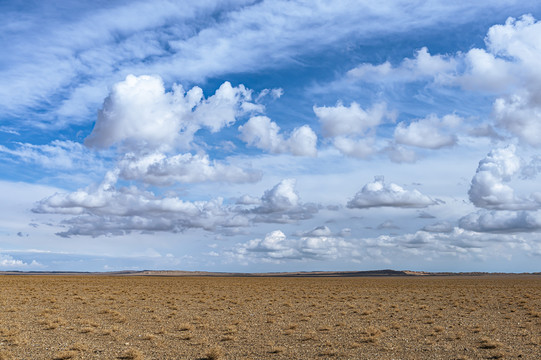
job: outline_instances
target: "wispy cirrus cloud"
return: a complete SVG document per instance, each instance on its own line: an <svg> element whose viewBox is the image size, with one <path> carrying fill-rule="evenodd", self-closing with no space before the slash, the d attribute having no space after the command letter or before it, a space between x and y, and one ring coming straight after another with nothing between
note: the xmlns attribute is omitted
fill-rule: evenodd
<svg viewBox="0 0 541 360"><path fill-rule="evenodd" d="M413 6L410 2L398 0L388 7L350 1L330 6L326 2L246 1L230 1L217 4L213 0L179 5L164 0L152 3L143 1L133 3L113 2L98 10L81 5L70 5L61 12L52 3L36 4L22 15L7 4L2 5L4 37L1 44L4 50L2 77L6 85L0 86L0 108L3 114L21 114L38 106L46 106L55 114L62 115L63 121L55 121L55 127L89 120L88 116L106 95L108 86L130 74L160 74L168 81L199 82L211 77L236 72L262 70L292 63L296 56L319 52L343 39L367 39L379 34L408 31L443 22L466 22L476 15L476 10L489 6L496 9L513 6L513 2L483 4L415 3L415 13L406 10ZM51 118L42 115L31 122L38 125L42 120L51 125ZM46 99L58 98L53 104ZM22 98L16 94L27 94Z"/></svg>

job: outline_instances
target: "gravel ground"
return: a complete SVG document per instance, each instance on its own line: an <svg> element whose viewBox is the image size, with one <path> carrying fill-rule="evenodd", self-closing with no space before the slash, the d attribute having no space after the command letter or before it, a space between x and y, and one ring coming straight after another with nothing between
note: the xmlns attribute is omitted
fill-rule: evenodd
<svg viewBox="0 0 541 360"><path fill-rule="evenodd" d="M333 278L147 277L94 276L0 276L0 359L341 359L541 359L541 276Z"/></svg>

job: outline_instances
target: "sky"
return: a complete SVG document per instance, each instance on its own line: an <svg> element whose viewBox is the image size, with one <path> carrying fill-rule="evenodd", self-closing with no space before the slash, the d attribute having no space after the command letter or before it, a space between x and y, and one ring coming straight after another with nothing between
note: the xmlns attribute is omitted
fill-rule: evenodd
<svg viewBox="0 0 541 360"><path fill-rule="evenodd" d="M253 1L249 0L147 1L5 1L0 4L0 270L48 271L185 270L251 272L384 269L438 271L541 272L541 3L535 0L457 1Z"/></svg>

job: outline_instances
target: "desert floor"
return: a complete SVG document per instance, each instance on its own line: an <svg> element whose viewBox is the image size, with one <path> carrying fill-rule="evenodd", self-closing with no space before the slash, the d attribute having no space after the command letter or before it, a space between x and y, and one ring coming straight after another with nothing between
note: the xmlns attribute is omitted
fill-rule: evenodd
<svg viewBox="0 0 541 360"><path fill-rule="evenodd" d="M541 276L421 277L325 278L182 277L62 276L20 275L0 277L0 359L317 359L541 359Z"/></svg>

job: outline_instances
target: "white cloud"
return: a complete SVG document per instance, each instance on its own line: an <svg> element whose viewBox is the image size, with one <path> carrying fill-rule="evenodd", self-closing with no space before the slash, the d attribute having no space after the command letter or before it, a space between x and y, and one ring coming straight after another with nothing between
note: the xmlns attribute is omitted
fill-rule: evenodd
<svg viewBox="0 0 541 360"><path fill-rule="evenodd" d="M0 126L0 132L8 134L20 136L20 133L12 128L10 127L4 126Z"/></svg>
<svg viewBox="0 0 541 360"><path fill-rule="evenodd" d="M537 21L530 15L523 15L519 19L508 18L505 24L491 26L485 39L486 49L474 48L465 53L460 52L450 55L431 55L426 47L419 50L413 58L406 58L396 67L387 62L378 65L362 64L348 72L344 79L337 83L370 82L392 85L396 82L424 82L430 85L460 87L478 94L479 92L496 96L493 105L492 119L498 127L507 131L533 146L541 146L541 84L541 71L538 60L541 56L541 46L538 35L541 30L541 22ZM416 146L422 145L429 148L455 145L456 139L450 134L443 134L438 131L439 127L431 126L434 136L427 137L422 141L421 136L413 138L412 135L421 134L423 129L429 130L427 124L412 124L410 134L404 123L400 123L396 130L395 137L407 144L412 143ZM489 135L495 138L500 137L493 132ZM417 96L425 96L422 92Z"/></svg>
<svg viewBox="0 0 541 360"><path fill-rule="evenodd" d="M453 57L438 55L431 55L426 47L424 47L417 51L413 59L405 58L399 66L393 67L388 61L378 65L366 64L362 64L351 70L346 74L350 78L362 81L375 82L407 82L425 80L443 81L455 71L457 66L457 62Z"/></svg>
<svg viewBox="0 0 541 360"><path fill-rule="evenodd" d="M198 208L195 204L183 201L177 198L168 198L158 199L153 193L140 190L134 187L123 187L116 189L116 185L118 178L118 171L111 171L106 174L104 181L97 185L92 185L68 194L57 193L45 199L41 200L33 210L38 213L58 213L79 215L80 214L91 213L97 215L139 215L174 212L181 213L187 215L194 215L198 214Z"/></svg>
<svg viewBox="0 0 541 360"><path fill-rule="evenodd" d="M186 201L174 195L158 196L150 191L141 190L133 186L125 187L118 187L119 170L108 172L102 182L70 193L56 193L36 203L32 211L41 214L60 214L73 216L62 221L61 225L67 227L66 231L58 232L59 236L86 235L94 236L107 235L123 235L132 231L147 232L179 232L191 229L202 229L213 232L237 233L240 228L247 227L254 223L291 223L311 218L319 209L317 205L302 203L295 189L295 181L291 179L283 180L271 189L266 191L260 199L254 201L253 197L246 196L234 205L226 205L220 197L205 201Z"/></svg>
<svg viewBox="0 0 541 360"><path fill-rule="evenodd" d="M466 55L466 72L456 79L463 86L470 89L479 89L496 93L500 95L493 103L493 115L497 125L505 129L531 145L537 146L541 145L541 98L540 94L541 71L538 60L541 55L541 42L538 35L541 30L541 22L536 21L531 15L523 15L520 19L510 18L502 25L495 25L490 28L485 39L487 50L479 49L472 49Z"/></svg>
<svg viewBox="0 0 541 360"><path fill-rule="evenodd" d="M382 178L376 177L375 181L364 186L347 205L350 208L359 208L359 209L375 207L390 207L413 208L423 208L438 203L434 200L416 190L407 190L393 183L387 185Z"/></svg>
<svg viewBox="0 0 541 360"><path fill-rule="evenodd" d="M262 197L262 204L257 210L261 212L273 212L289 210L298 206L299 202L299 196L295 190L295 186L296 182L295 179L285 179L271 189L266 191Z"/></svg>
<svg viewBox="0 0 541 360"><path fill-rule="evenodd" d="M158 152L139 156L133 153L126 154L118 164L121 177L128 180L139 180L145 183L156 185L170 185L176 183L189 183L209 181L238 183L249 182L258 182L261 178L261 172L253 170L245 170L236 166L225 164L224 163L210 160L208 155L203 153L198 153L194 155L190 153L169 156Z"/></svg>
<svg viewBox="0 0 541 360"><path fill-rule="evenodd" d="M266 191L261 198L257 207L248 211L257 215L253 220L257 222L280 223L289 223L312 218L314 214L318 212L319 208L316 204L306 203L302 203L298 194L295 188L296 179L284 179L271 189Z"/></svg>
<svg viewBox="0 0 541 360"><path fill-rule="evenodd" d="M240 138L250 146L254 146L260 149L268 151L272 153L289 153L299 156L315 156L317 153L316 144L317 146L317 137L313 130L307 125L294 129L289 138L285 139L283 135L279 133L281 128L267 116L256 116L250 118L244 125L239 126Z"/></svg>
<svg viewBox="0 0 541 360"><path fill-rule="evenodd" d="M457 141L457 136L448 131L455 128L461 123L462 119L454 114L450 115L446 115L440 119L434 113L425 118L415 121L407 125L403 122L399 123L394 132L394 139L399 144L431 149L438 149L444 147L448 147L456 145Z"/></svg>
<svg viewBox="0 0 541 360"><path fill-rule="evenodd" d="M488 209L501 210L510 210L533 209L539 207L538 195L535 193L531 194L528 199L522 198L516 196L513 188L505 183L510 181L512 176L518 173L521 167L521 162L519 157L515 154L516 150L515 146L510 145L505 148L494 149L483 159L479 163L476 173L472 179L470 188L468 193L471 202L476 206Z"/></svg>
<svg viewBox="0 0 541 360"><path fill-rule="evenodd" d="M317 236L289 237L279 230L268 233L264 238L258 238L237 244L232 250L223 254L229 261L251 263L264 262L281 263L292 260L303 261L321 261L338 260L343 263L356 262L374 262L379 263L391 260L413 267L421 259L426 263L442 258L479 261L489 258L508 258L508 254L518 248L532 255L536 255L536 238L525 234L520 236L503 233L485 233L467 230L456 227L451 227L441 224L442 231L420 231L398 235L383 235L373 238L362 238L352 239L347 241L338 236L321 235Z"/></svg>
<svg viewBox="0 0 541 360"><path fill-rule="evenodd" d="M16 259L9 255L5 255L0 253L0 268L7 270L27 270L31 268L39 268L44 266L38 262L34 260L30 263L28 263L18 259Z"/></svg>
<svg viewBox="0 0 541 360"><path fill-rule="evenodd" d="M362 109L358 103L353 102L347 107L340 103L333 107L329 107L325 106L321 107L314 106L313 110L321 124L323 136L327 138L348 135L364 135L369 131L381 123L386 118L392 118L393 114L389 113L385 103L378 103L373 105L370 109L366 110Z"/></svg>
<svg viewBox="0 0 541 360"><path fill-rule="evenodd" d="M490 211L482 210L475 213L472 213L460 219L459 224L462 228L473 231L480 232L510 233L540 231L541 229L541 212L537 211Z"/></svg>
<svg viewBox="0 0 541 360"><path fill-rule="evenodd" d="M105 99L103 107L99 112L94 129L85 141L86 145L99 148L106 148L119 143L129 151L159 150L166 151L179 147L190 148L195 132L202 128L215 132L234 123L237 116L243 113L242 105L250 102L252 92L242 86L234 87L228 82L223 83L213 96L205 100L202 90L197 86L186 92L181 85L174 85L172 92L166 92L161 78L156 76L137 76L129 75L125 80L114 85L109 96ZM260 106L250 107L250 110L262 110Z"/></svg>
<svg viewBox="0 0 541 360"><path fill-rule="evenodd" d="M174 196L159 197L149 191L143 191L133 187L116 187L118 176L118 171L108 173L102 183L78 190L72 193L57 193L38 202L32 211L36 213L51 213L71 215L77 216L64 220L63 224L70 228L66 231L58 234L63 236L80 235L119 235L135 231L158 231L177 232L192 228L200 228L211 230L221 226L228 227L233 220L235 214L228 212L219 198L214 200L189 202Z"/></svg>
<svg viewBox="0 0 541 360"><path fill-rule="evenodd" d="M271 69L293 62L300 56L325 51L330 45L342 40L354 41L373 38L382 34L402 33L437 25L463 23L474 20L488 9L505 10L515 1L506 1L488 4L431 2L415 4L415 11L411 11L411 4L402 0L393 1L390 6L347 1L331 5L321 1L308 3L301 1L270 1L256 2L239 0L226 2L206 1L179 4L164 0L125 3L111 3L89 7L79 3L58 5L36 4L23 7L5 6L3 28L6 35L1 42L3 50L0 95L1 108L22 115L28 108L43 105L44 99L58 98L62 100L48 105L53 108L51 116L45 115L31 121L47 123L59 113L69 114L70 119L63 119L62 124L69 122L85 122L106 95L108 86L130 74L161 74L169 84L173 81L202 82L211 77L220 77L231 72ZM439 68L437 56L433 56L428 67L432 72ZM523 8L532 6L521 1ZM65 93L64 89L76 89Z"/></svg>
<svg viewBox="0 0 541 360"><path fill-rule="evenodd" d="M334 146L342 153L349 156L360 158L366 158L375 152L375 128L379 125L386 119L394 122L397 113L388 111L386 103L377 103L367 110L362 109L356 102L352 102L348 108L339 102L336 106L330 107L325 106L321 107L314 106L313 110L317 117L321 125L323 137L331 139Z"/></svg>
<svg viewBox="0 0 541 360"><path fill-rule="evenodd" d="M254 239L244 243L238 244L233 250L231 255L238 260L255 262L259 261L280 263L286 260L315 260L320 261L340 258L347 256L354 245L338 237L329 236L325 234L312 234L298 238L289 239L280 229L267 234L263 239Z"/></svg>

